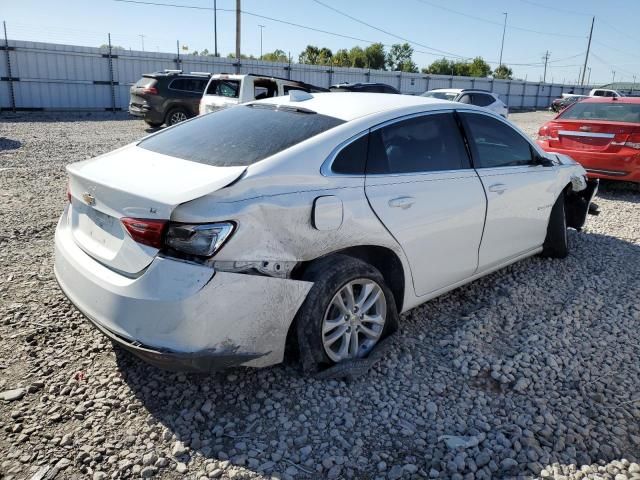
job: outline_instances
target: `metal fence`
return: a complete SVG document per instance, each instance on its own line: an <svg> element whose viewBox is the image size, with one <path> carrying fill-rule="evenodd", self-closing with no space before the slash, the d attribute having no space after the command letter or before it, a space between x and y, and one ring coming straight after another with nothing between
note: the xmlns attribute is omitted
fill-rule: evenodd
<svg viewBox="0 0 640 480"><path fill-rule="evenodd" d="M243 60L205 56L187 55L77 46L13 40L9 40L0 47L3 58L0 64L0 109L5 110L122 110L128 109L129 89L143 74L166 69L181 69L186 72L193 71L219 73L251 73L290 78L325 87L342 82L382 82L393 86L406 94L419 94L434 88L478 88L495 92L512 109L548 107L552 99L572 89L577 95L587 92L591 87L481 78L418 74L362 69Z"/></svg>

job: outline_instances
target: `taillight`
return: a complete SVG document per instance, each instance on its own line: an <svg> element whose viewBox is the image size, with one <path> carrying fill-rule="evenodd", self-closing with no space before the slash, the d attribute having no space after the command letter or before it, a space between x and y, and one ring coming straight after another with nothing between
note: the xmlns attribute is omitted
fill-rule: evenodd
<svg viewBox="0 0 640 480"><path fill-rule="evenodd" d="M154 95L158 95L159 92L158 91L156 87L152 86L150 87L145 87L142 91L143 94Z"/></svg>
<svg viewBox="0 0 640 480"><path fill-rule="evenodd" d="M136 242L156 248L161 249L163 245L163 235L168 221L164 220L144 219L129 218L125 217L120 220L129 234Z"/></svg>
<svg viewBox="0 0 640 480"><path fill-rule="evenodd" d="M541 141L557 140L557 137L554 137L552 131L549 126L545 125L539 129L538 136L538 140Z"/></svg>
<svg viewBox="0 0 640 480"><path fill-rule="evenodd" d="M180 252L201 257L209 257L215 254L234 231L235 225L230 222L218 222L209 224L170 224L167 230L166 237L166 245L171 248Z"/></svg>

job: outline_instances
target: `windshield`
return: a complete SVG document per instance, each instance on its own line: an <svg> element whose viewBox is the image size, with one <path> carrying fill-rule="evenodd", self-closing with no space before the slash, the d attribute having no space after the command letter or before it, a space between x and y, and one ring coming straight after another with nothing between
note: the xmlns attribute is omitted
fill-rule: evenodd
<svg viewBox="0 0 640 480"><path fill-rule="evenodd" d="M434 98L439 99L452 101L456 98L458 94L453 92L445 92L430 91L423 93L421 96Z"/></svg>
<svg viewBox="0 0 640 480"><path fill-rule="evenodd" d="M613 102L609 103L598 103L578 102L560 114L558 118L570 120L599 120L623 122L640 123L640 104L618 103Z"/></svg>
<svg viewBox="0 0 640 480"><path fill-rule="evenodd" d="M142 140L138 143L139 147L162 154L213 166L247 166L257 162L343 123L345 121L332 117L318 114L310 110L299 109L295 110L276 109L274 105L264 104L236 106L195 118Z"/></svg>

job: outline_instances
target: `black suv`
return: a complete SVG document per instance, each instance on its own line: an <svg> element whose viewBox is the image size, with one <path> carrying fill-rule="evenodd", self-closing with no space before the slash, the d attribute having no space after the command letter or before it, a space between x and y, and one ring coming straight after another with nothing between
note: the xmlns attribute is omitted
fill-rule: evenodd
<svg viewBox="0 0 640 480"><path fill-rule="evenodd" d="M197 115L201 98L210 76L208 73L194 73L186 74L179 70L164 70L166 71L148 74L144 74L141 79L130 88L130 96L129 113L135 116L142 117L147 124L153 127L159 127L164 123L170 126Z"/></svg>
<svg viewBox="0 0 640 480"><path fill-rule="evenodd" d="M369 82L357 83L350 83L347 82L334 85L328 89L332 92L362 92L379 93L400 94L401 92L392 86L382 83Z"/></svg>

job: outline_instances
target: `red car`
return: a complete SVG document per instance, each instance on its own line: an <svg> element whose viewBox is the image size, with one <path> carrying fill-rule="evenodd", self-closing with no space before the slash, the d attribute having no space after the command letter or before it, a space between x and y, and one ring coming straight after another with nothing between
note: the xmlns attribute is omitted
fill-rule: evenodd
<svg viewBox="0 0 640 480"><path fill-rule="evenodd" d="M595 178L640 182L640 97L594 97L585 99L570 106L540 128L537 142L546 151L569 155L586 169L590 177Z"/></svg>

